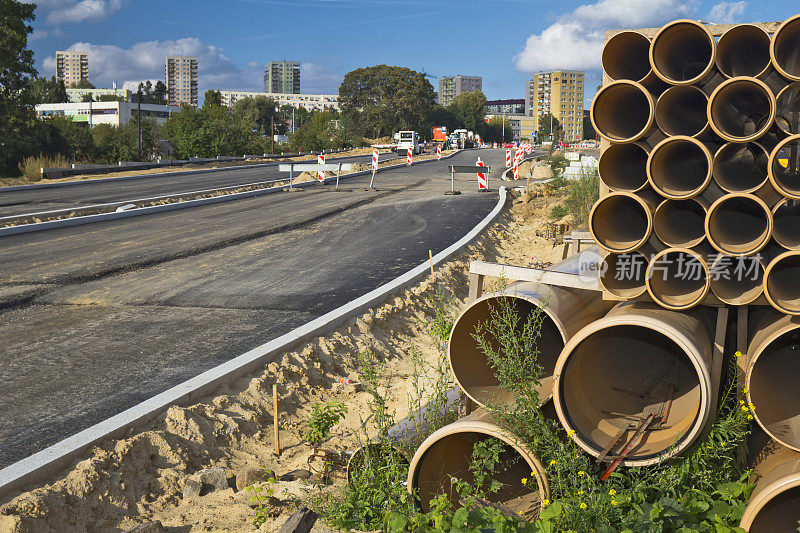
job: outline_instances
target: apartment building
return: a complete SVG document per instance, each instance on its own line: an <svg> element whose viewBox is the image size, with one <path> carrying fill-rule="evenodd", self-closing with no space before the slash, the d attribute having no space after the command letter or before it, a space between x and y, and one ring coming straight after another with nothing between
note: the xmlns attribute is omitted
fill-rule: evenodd
<svg viewBox="0 0 800 533"><path fill-rule="evenodd" d="M440 77L439 82L438 101L440 105L445 106L452 104L455 97L465 92L482 91L482 77L478 76L473 76L455 75L457 76Z"/></svg>
<svg viewBox="0 0 800 533"><path fill-rule="evenodd" d="M116 87L110 89L106 88L96 89L82 89L68 88L66 91L69 102L76 103L82 102L87 95L91 95L93 99L97 100L103 97L111 97L129 102L132 100L132 91L125 89L120 89Z"/></svg>
<svg viewBox="0 0 800 533"><path fill-rule="evenodd" d="M300 76L301 66L300 62L292 61L271 61L265 66L264 81L264 93L291 94L300 94Z"/></svg>
<svg viewBox="0 0 800 533"><path fill-rule="evenodd" d="M169 56L166 58L165 73L165 81L167 88L167 95L168 105L179 105L183 103L196 107L198 104L198 62L197 57L179 56Z"/></svg>
<svg viewBox="0 0 800 533"><path fill-rule="evenodd" d="M490 100L485 103L485 114L520 114L524 113L525 105L525 99L504 99L502 100Z"/></svg>
<svg viewBox="0 0 800 533"><path fill-rule="evenodd" d="M75 87L80 81L89 81L88 54L84 52L74 51L56 51L56 78L64 83L66 87Z"/></svg>
<svg viewBox="0 0 800 533"><path fill-rule="evenodd" d="M583 113L585 73L581 71L555 70L536 73L533 79L525 82L525 114L536 118L538 127L538 118L550 112L558 119L564 131L564 140L579 140L583 138Z"/></svg>
<svg viewBox="0 0 800 533"><path fill-rule="evenodd" d="M268 97L274 99L278 105L290 105L296 108L303 108L309 111L324 110L339 110L338 101L338 94L304 94L282 93L254 92L242 91L220 91L222 104L228 107L232 107L238 100L260 96Z"/></svg>

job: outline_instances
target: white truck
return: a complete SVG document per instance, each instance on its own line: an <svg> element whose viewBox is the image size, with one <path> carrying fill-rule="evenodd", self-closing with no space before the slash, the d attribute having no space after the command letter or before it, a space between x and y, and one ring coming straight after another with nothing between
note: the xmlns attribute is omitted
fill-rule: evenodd
<svg viewBox="0 0 800 533"><path fill-rule="evenodd" d="M410 147L413 152L416 156L422 152L422 148L420 142L419 134L414 131L401 131L397 134L399 137L396 152L400 154L405 154Z"/></svg>

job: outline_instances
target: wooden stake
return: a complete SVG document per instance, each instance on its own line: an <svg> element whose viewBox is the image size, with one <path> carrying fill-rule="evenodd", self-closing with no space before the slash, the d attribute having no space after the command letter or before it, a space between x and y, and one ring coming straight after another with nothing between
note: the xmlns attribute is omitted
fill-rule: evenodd
<svg viewBox="0 0 800 533"><path fill-rule="evenodd" d="M274 454L278 457L280 454L279 424L278 417L278 404L277 385L273 383L273 400L274 422Z"/></svg>
<svg viewBox="0 0 800 533"><path fill-rule="evenodd" d="M431 269L431 275L433 278L434 274L434 267L433 263L432 250L429 249L429 254Z"/></svg>

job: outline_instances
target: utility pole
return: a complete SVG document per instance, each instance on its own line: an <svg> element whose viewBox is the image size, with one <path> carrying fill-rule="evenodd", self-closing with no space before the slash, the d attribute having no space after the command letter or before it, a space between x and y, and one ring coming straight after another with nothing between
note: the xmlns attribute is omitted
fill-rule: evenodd
<svg viewBox="0 0 800 533"><path fill-rule="evenodd" d="M503 111L502 128L502 137L501 141L504 145L505 141L505 133L504 135L505 128L506 114L505 107Z"/></svg>
<svg viewBox="0 0 800 533"><path fill-rule="evenodd" d="M138 150L138 161L142 161L142 152L141 143L142 139L141 130L141 105L142 93L140 88L137 95L137 128Z"/></svg>
<svg viewBox="0 0 800 533"><path fill-rule="evenodd" d="M274 120L274 116L273 114L271 121L272 119L272 129L271 131L272 147L271 151L273 155L275 153L274 148L274 141L275 131Z"/></svg>

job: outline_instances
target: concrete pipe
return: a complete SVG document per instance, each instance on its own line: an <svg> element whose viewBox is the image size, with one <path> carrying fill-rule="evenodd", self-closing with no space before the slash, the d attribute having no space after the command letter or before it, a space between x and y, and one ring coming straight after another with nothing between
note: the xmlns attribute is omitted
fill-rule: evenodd
<svg viewBox="0 0 800 533"><path fill-rule="evenodd" d="M717 135L728 141L735 142L749 142L757 139L766 133L773 125L776 112L776 103L774 95L768 86L762 81L752 77L736 77L727 80L718 86L710 96L707 108L707 118L711 127Z"/></svg>
<svg viewBox="0 0 800 533"><path fill-rule="evenodd" d="M637 194L625 192L613 192L599 199L592 207L589 217L589 227L591 235L602 248L610 252L621 253L633 251L646 242L652 233L652 214L659 202L657 196L648 192Z"/></svg>
<svg viewBox="0 0 800 533"><path fill-rule="evenodd" d="M776 97L776 114L775 123L784 135L795 135L800 134L800 82L795 82L788 85L779 92Z"/></svg>
<svg viewBox="0 0 800 533"><path fill-rule="evenodd" d="M597 92L592 103L590 116L593 127L604 138L612 142L630 142L639 140L647 136L653 131L655 106L653 97L647 89L637 82L626 80L620 80L607 85Z"/></svg>
<svg viewBox="0 0 800 533"><path fill-rule="evenodd" d="M756 421L772 439L794 450L800 451L800 389L797 385L797 376L800 371L800 317L773 312L769 311L751 328L755 333L750 340L745 381L748 402L754 405L753 414Z"/></svg>
<svg viewBox="0 0 800 533"><path fill-rule="evenodd" d="M649 183L659 194L672 199L686 199L700 194L706 187L712 179L712 153L709 147L694 138L686 136L677 136L667 138L654 147L649 156L647 164L647 171Z"/></svg>
<svg viewBox="0 0 800 533"><path fill-rule="evenodd" d="M613 303L603 301L598 292L552 286L531 282L523 282L511 285L501 292L486 295L477 300L461 313L453 325L448 345L448 360L458 385L476 404L483 406L492 401L512 402L513 398L510 392L500 387L493 368L473 336L479 324L487 324L491 318L492 309L498 309L502 298L509 298L519 318L520 331L532 314L542 312L542 322L537 347L539 351L538 362L543 372L538 389L542 401L548 400L552 393L552 375L556 360L566 341L576 332L590 322L602 316L612 307ZM486 341L497 342L493 338Z"/></svg>
<svg viewBox="0 0 800 533"><path fill-rule="evenodd" d="M650 40L640 33L632 31L624 31L617 34L607 41L603 49L601 61L604 73L614 80L629 80L639 82L643 81L652 71L649 61Z"/></svg>
<svg viewBox="0 0 800 533"><path fill-rule="evenodd" d="M647 174L646 169L647 161L650 150L650 146L642 142L633 143L615 143L606 148L600 156L598 167L600 178L607 187L613 191L619 191L636 192L644 188L647 184Z"/></svg>
<svg viewBox="0 0 800 533"><path fill-rule="evenodd" d="M781 246L790 250L800 250L800 200L788 198L777 203L773 209L773 239Z"/></svg>
<svg viewBox="0 0 800 533"><path fill-rule="evenodd" d="M656 123L662 131L671 136L679 135L683 136L698 137L710 131L706 114L706 110L708 103L708 96L698 87L688 85L670 86L656 101L655 114Z"/></svg>
<svg viewBox="0 0 800 533"><path fill-rule="evenodd" d="M728 193L751 193L756 191L768 181L768 169L769 153L761 144L752 142L748 143L729 143L724 144L713 156L712 173L717 184Z"/></svg>
<svg viewBox="0 0 800 533"><path fill-rule="evenodd" d="M768 166L768 172L769 178L772 184L777 191L786 196L795 199L800 199L800 135L795 135L785 139L776 145L770 154Z"/></svg>
<svg viewBox="0 0 800 533"><path fill-rule="evenodd" d="M669 247L684 248L691 248L698 245L706 238L704 224L707 210L709 206L708 202L702 197L697 197L685 200L665 199L656 209L653 219L654 232L659 239Z"/></svg>
<svg viewBox="0 0 800 533"><path fill-rule="evenodd" d="M796 531L800 516L800 453L780 446L771 441L764 444L755 456L753 465L755 486L743 514L739 527L751 533L770 533Z"/></svg>
<svg viewBox="0 0 800 533"><path fill-rule="evenodd" d="M600 284L602 288L620 299L634 299L646 293L646 274L649 258L639 251L634 251L620 254L610 253L603 259L600 270Z"/></svg>
<svg viewBox="0 0 800 533"><path fill-rule="evenodd" d="M501 428L489 412L479 409L471 414L434 432L420 445L411 461L407 483L409 493L417 492L423 513L430 511L430 500L441 494L447 494L453 504L458 504L459 498L451 481L451 476L467 482L473 482L473 476L469 469L475 444L492 438L499 439L505 446L498 466L503 470L495 475L494 479L502 484L500 491L489 498L492 503L500 503L523 515L537 514L543 499L549 499L549 487L544 468L532 451L513 434ZM523 478L530 480L525 484L520 483Z"/></svg>
<svg viewBox="0 0 800 533"><path fill-rule="evenodd" d="M554 403L560 422L579 446L595 457L610 447L606 460L612 460L633 434L641 422L652 415L653 421L642 438L622 462L623 466L643 466L657 463L680 453L695 441L712 416L712 400L719 392L713 389L710 368L712 356L712 329L705 311L678 312L662 309L652 303L626 302L617 306L605 317L585 327L567 343L557 363L554 387Z"/></svg>
<svg viewBox="0 0 800 533"><path fill-rule="evenodd" d="M770 37L768 33L757 26L750 24L743 24L734 26L722 35L716 45L716 65L721 74L729 78L742 76L757 77L765 74L770 65Z"/></svg>
<svg viewBox="0 0 800 533"><path fill-rule="evenodd" d="M741 257L718 254L710 266L710 288L713 294L724 303L730 305L747 305L753 302L763 294L764 267L759 258L753 256Z"/></svg>
<svg viewBox="0 0 800 533"><path fill-rule="evenodd" d="M702 303L710 288L710 274L706 258L702 252L683 248L668 248L658 253L651 259L646 276L648 292L655 302L668 309L675 310L683 310L690 309Z"/></svg>
<svg viewBox="0 0 800 533"><path fill-rule="evenodd" d="M694 21L684 19L674 21L661 28L653 40L649 52L649 59L654 72L663 80L668 83L678 85L687 85L701 82L706 80L712 75L715 57L715 39L705 26Z"/></svg>
<svg viewBox="0 0 800 533"><path fill-rule="evenodd" d="M780 312L792 315L800 315L800 251L793 250L782 253L769 262L764 274L764 292L770 304Z"/></svg>
<svg viewBox="0 0 800 533"><path fill-rule="evenodd" d="M709 209L705 221L705 231L710 244L718 251L727 254L736 256L753 254L764 248L767 244L772 234L773 224L772 212L765 202L757 196L752 194L727 194L716 200Z"/></svg>
<svg viewBox="0 0 800 533"><path fill-rule="evenodd" d="M770 47L770 55L772 64L779 73L786 78L793 81L800 81L800 15L796 15L783 22L773 36Z"/></svg>

